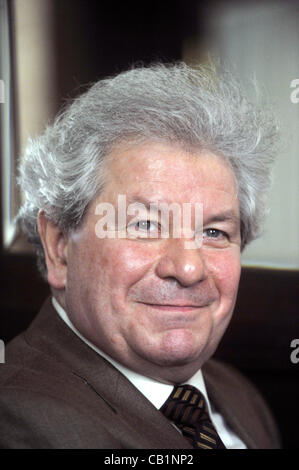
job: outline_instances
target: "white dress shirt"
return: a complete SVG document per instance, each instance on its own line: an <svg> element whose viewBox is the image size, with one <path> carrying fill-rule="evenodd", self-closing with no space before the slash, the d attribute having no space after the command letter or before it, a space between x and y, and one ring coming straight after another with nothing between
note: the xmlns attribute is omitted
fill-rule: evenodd
<svg viewBox="0 0 299 470"><path fill-rule="evenodd" d="M66 312L57 301L53 296L52 302L55 309L61 318L72 330L81 339L96 352L107 360L125 376L157 409L160 409L171 393L173 389L172 385L163 383L137 373L127 368L113 359L87 340L74 326L70 320ZM246 449L245 445L240 439L228 426L221 415L215 410L208 397L203 377L201 370L199 370L188 380L188 384L192 385L202 392L206 400L211 419L221 439L227 449Z"/></svg>

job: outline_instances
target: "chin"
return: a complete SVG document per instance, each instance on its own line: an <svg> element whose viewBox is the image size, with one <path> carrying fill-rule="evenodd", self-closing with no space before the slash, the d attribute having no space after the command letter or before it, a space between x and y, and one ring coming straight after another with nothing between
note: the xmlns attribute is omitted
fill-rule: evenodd
<svg viewBox="0 0 299 470"><path fill-rule="evenodd" d="M199 361L204 346L202 341L198 341L190 331L186 330L172 330L165 335L164 335L155 359L159 361L160 365L177 366L186 365L190 363Z"/></svg>

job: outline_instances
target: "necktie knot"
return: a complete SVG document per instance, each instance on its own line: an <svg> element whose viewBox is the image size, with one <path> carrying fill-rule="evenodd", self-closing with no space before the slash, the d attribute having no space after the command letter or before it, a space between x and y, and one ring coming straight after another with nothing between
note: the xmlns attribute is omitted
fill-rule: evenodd
<svg viewBox="0 0 299 470"><path fill-rule="evenodd" d="M225 448L213 425L209 416L206 400L201 392L191 385L183 385L175 386L171 394L160 410L168 419L175 423L194 448L208 449Z"/></svg>

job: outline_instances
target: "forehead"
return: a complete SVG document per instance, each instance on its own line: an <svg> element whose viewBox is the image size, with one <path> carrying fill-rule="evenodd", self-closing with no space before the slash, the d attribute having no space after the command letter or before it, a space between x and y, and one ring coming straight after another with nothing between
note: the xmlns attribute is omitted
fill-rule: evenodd
<svg viewBox="0 0 299 470"><path fill-rule="evenodd" d="M190 200L199 198L199 192L212 191L225 194L235 198L237 194L237 187L234 174L225 159L208 152L188 152L178 146L164 143L149 142L144 144L129 146L121 144L114 148L110 155L108 166L108 179L106 188L110 191L125 194L134 193L137 197L139 192L144 195L154 192L157 198L163 198L178 199L186 197Z"/></svg>

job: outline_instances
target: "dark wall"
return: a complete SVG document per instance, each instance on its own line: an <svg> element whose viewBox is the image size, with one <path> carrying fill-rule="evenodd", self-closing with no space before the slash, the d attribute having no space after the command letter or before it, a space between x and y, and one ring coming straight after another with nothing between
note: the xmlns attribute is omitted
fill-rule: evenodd
<svg viewBox="0 0 299 470"><path fill-rule="evenodd" d="M188 11L183 6L183 2L174 0L169 8L169 3L153 0L149 2L121 2L117 1L107 2L96 0L54 0L55 10L55 32L57 56L57 80L60 100L76 91L77 87L126 69L135 63L141 62L146 63L154 61L169 61L181 59L182 43L185 28L184 11Z"/></svg>

